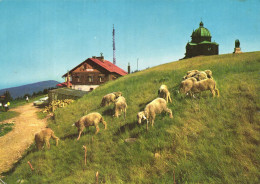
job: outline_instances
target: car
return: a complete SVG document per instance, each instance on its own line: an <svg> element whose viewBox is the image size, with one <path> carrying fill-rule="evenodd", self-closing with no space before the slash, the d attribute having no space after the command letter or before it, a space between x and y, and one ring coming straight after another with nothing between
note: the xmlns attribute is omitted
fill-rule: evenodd
<svg viewBox="0 0 260 184"><path fill-rule="evenodd" d="M38 100L33 102L34 106L43 106L48 105L49 101L48 103L48 97L43 97L45 98L42 98Z"/></svg>

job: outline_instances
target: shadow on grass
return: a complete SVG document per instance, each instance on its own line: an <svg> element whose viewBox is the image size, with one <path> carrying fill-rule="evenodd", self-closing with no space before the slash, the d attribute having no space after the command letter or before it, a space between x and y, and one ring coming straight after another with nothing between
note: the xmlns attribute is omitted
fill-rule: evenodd
<svg viewBox="0 0 260 184"><path fill-rule="evenodd" d="M94 137L95 133L95 129L94 128L86 127L85 129L84 127L83 133L82 131L81 137L87 135L88 134L92 134ZM66 136L60 137L60 140L71 139L77 139L79 134L77 133L73 133L75 134L64 135Z"/></svg>
<svg viewBox="0 0 260 184"><path fill-rule="evenodd" d="M141 110L139 111L142 111L148 103L149 103L153 100L148 100L150 101L147 101L138 105Z"/></svg>
<svg viewBox="0 0 260 184"><path fill-rule="evenodd" d="M114 135L119 135L126 132L126 130L131 130L129 131L133 130L136 126L138 126L136 121L133 121L135 122L125 124L125 125L120 126L116 132L115 131Z"/></svg>
<svg viewBox="0 0 260 184"><path fill-rule="evenodd" d="M75 134L66 135L62 137L60 137L60 140L71 139L75 139L76 138L77 140L78 134L79 133L75 133ZM83 135L84 135L84 133L80 134Z"/></svg>
<svg viewBox="0 0 260 184"><path fill-rule="evenodd" d="M109 116L113 116L114 112L114 111L113 107L112 109L108 109L104 111L103 111L102 115L105 116L105 115Z"/></svg>

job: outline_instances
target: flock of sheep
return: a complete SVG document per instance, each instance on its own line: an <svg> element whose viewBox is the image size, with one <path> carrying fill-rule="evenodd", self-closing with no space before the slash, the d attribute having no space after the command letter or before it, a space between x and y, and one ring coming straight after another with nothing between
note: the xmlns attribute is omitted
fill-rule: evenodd
<svg viewBox="0 0 260 184"><path fill-rule="evenodd" d="M210 90L214 98L216 93L219 98L219 91L216 87L216 83L212 75L212 71L208 70L203 71L194 70L188 71L180 85L179 92L183 93L192 97L195 95L193 94L208 90ZM137 113L138 124L141 124L142 120L146 120L146 128L148 131L148 125L150 121L152 126L153 126L156 115L163 112L167 112L170 118L173 118L172 111L167 107L167 103L172 101L169 90L166 85L161 85L158 91L158 95L159 97L147 104L143 111ZM126 112L127 106L126 99L123 97L121 92L115 92L107 94L103 97L100 106L103 107L114 103L114 115L112 116L118 117L122 111L124 114L124 118L126 118ZM95 126L96 130L95 134L99 133L99 123L102 123L107 129L107 124L103 118L102 115L97 112L93 112L80 118L73 126L77 126L79 134L77 140L79 140L82 133L85 127ZM52 138L56 140L56 145L58 145L59 138L55 136L53 131L48 127L35 135L35 141L38 149L42 148L45 141L48 148L50 148L49 139Z"/></svg>

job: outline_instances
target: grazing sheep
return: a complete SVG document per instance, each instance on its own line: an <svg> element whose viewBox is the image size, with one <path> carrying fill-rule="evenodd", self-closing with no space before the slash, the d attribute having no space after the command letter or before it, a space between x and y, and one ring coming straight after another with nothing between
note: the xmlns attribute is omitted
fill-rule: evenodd
<svg viewBox="0 0 260 184"><path fill-rule="evenodd" d="M198 81L193 81L193 85L191 89L191 92L194 93L198 93L203 91L210 90L213 96L214 97L215 97L215 93L217 93L218 98L219 96L219 91L216 87L216 82L212 79L204 79L206 80Z"/></svg>
<svg viewBox="0 0 260 184"><path fill-rule="evenodd" d="M183 77L183 79L187 79L194 76L195 75L200 71L196 70L190 70L192 71L188 71L186 75L186 76Z"/></svg>
<svg viewBox="0 0 260 184"><path fill-rule="evenodd" d="M203 71L198 71L200 72L196 73L193 77L197 79L197 81L200 81L208 78L206 73Z"/></svg>
<svg viewBox="0 0 260 184"><path fill-rule="evenodd" d="M197 81L203 80L208 78L212 78L213 79L212 75L212 71L210 70L201 71L195 70L191 70L193 71L188 71L186 76L183 77L184 80L189 78L193 77L197 79Z"/></svg>
<svg viewBox="0 0 260 184"><path fill-rule="evenodd" d="M170 95L170 93L166 85L161 85L158 91L158 93L159 97L164 98L168 104L168 101L172 102Z"/></svg>
<svg viewBox="0 0 260 184"><path fill-rule="evenodd" d="M81 119L73 124L74 125L78 128L79 137L78 135L77 141L78 139L79 141L82 131L83 133L84 127L95 126L96 130L95 134L97 134L99 132L99 128L98 124L101 123L105 126L105 130L107 128L107 124L104 120L102 116L98 113L96 112L92 112L94 113L91 113L80 118Z"/></svg>
<svg viewBox="0 0 260 184"><path fill-rule="evenodd" d="M35 134L35 139L36 145L39 151L40 150L41 150L44 144L45 143L48 149L50 149L50 145L49 140L51 138L55 139L56 142L56 146L58 146L58 142L59 138L55 136L53 131L49 128L46 128Z"/></svg>
<svg viewBox="0 0 260 184"><path fill-rule="evenodd" d="M181 82L179 90L180 92L185 94L187 95L189 91L190 96L191 95L190 91L193 86L194 82L198 81L197 80L196 78L192 77L190 78L189 78Z"/></svg>
<svg viewBox="0 0 260 184"><path fill-rule="evenodd" d="M206 70L204 71L207 75L207 78L209 78L213 79L212 72L211 70Z"/></svg>
<svg viewBox="0 0 260 184"><path fill-rule="evenodd" d="M161 98L157 98L151 102L150 103L146 105L145 109L137 114L138 122L140 125L142 120L146 120L147 122L146 130L147 129L148 131L148 122L150 121L153 127L155 116L156 118L156 114L159 114L163 112L164 111L169 113L171 119L172 118L173 118L171 110L167 108L167 103L165 99Z"/></svg>
<svg viewBox="0 0 260 184"><path fill-rule="evenodd" d="M123 112L124 112L124 118L126 118L126 112L127 106L125 98L122 96L121 96L117 98L115 102L115 112L114 116L117 117L121 114L118 113Z"/></svg>
<svg viewBox="0 0 260 184"><path fill-rule="evenodd" d="M100 105L102 107L109 105L112 103L114 103L117 97L118 98L120 96L122 96L122 93L120 92L112 92L114 93L110 93L106 95L102 98L102 101Z"/></svg>

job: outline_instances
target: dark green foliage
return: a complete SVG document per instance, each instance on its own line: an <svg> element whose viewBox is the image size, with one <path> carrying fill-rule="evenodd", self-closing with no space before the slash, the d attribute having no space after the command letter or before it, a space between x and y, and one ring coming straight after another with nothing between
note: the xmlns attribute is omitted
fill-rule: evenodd
<svg viewBox="0 0 260 184"><path fill-rule="evenodd" d="M12 101L13 99L9 91L8 90L4 92L4 97L5 95L4 102L6 103Z"/></svg>
<svg viewBox="0 0 260 184"><path fill-rule="evenodd" d="M107 83L101 86L70 105L55 112L55 120L49 120L49 126L61 140L58 147L54 146L54 141L51 141L51 150L36 151L34 144L29 150L28 153L14 171L9 173L5 179L7 183L15 183L18 179L23 179L29 183L94 183L96 170L100 173L99 178L100 183L173 183L173 172L174 170L176 183L259 183L260 157L260 131L259 118L260 100L259 96L260 86L259 80L260 58L260 52L237 55L224 55L205 57L198 57L162 65L128 75ZM210 92L204 92L195 99L189 98L177 93L179 84L186 72L193 69L203 70L208 69L213 70L213 76L221 93L219 98L212 98ZM139 125L136 118L137 112L143 110L145 105L157 97L157 91L161 84L166 84L171 92L173 103L167 106L173 111L173 119L169 118L167 114L156 115L154 128L150 127L147 133L145 123ZM78 135L76 128L70 125L84 115L95 111L101 113L108 124L108 129L104 130L104 126L100 124L100 133L96 135L94 126L85 130L79 141L75 141ZM121 91L126 99L128 105L126 121L122 116L113 119L113 105L106 107L100 107L101 100L104 95L114 91ZM87 166L84 166L84 154L83 145L87 145ZM27 160L30 160L35 169L32 173L28 167ZM136 142L128 143L124 142L128 138L136 138ZM155 153L160 154L159 158L155 158Z"/></svg>

